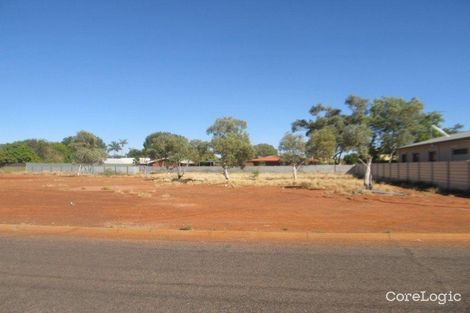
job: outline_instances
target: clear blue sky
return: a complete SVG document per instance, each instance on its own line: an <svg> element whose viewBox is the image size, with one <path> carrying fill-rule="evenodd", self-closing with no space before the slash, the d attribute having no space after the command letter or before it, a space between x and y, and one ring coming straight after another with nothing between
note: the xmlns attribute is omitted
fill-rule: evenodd
<svg viewBox="0 0 470 313"><path fill-rule="evenodd" d="M470 1L348 1L278 1L274 0L200 1L63 1L38 1L0 0L0 143L34 137L57 141L82 129L91 130L108 142L120 138L128 138L130 146L140 148L146 135L155 131L170 131L192 138L207 138L205 131L217 116L231 115L248 121L252 143L267 142L275 145L294 119L308 117L309 106L319 102L342 107L346 96L353 94L368 98L383 96L417 97L425 103L427 111L436 110L444 113L448 125L461 122L470 130Z"/></svg>

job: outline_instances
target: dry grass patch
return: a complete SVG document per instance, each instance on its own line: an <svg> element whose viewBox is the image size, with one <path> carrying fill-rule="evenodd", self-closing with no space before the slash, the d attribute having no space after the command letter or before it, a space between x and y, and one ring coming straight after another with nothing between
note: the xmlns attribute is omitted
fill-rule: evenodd
<svg viewBox="0 0 470 313"><path fill-rule="evenodd" d="M334 193L347 195L359 193L363 190L363 181L350 175L344 174L314 173L299 173L298 178L295 182L290 173L249 173L231 173L231 182L233 186L275 186L307 189L314 190L323 190ZM227 183L224 177L221 173L197 173L191 172L184 175L185 180L184 183L189 184L219 184L223 185ZM156 187L168 184L175 185L183 183L177 180L176 181L173 173L161 173L151 175L151 179L153 180ZM392 192L398 189L396 187L384 184L377 184L376 188L382 191Z"/></svg>

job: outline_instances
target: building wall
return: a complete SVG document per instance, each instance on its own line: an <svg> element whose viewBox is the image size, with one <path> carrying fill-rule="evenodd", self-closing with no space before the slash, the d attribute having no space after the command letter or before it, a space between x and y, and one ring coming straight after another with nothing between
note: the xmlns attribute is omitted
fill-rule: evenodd
<svg viewBox="0 0 470 313"><path fill-rule="evenodd" d="M457 161L470 160L470 139L466 139L464 140L460 140L431 144L412 147L400 149L399 153L400 157L400 162L402 162L402 155L407 153L407 158L408 162L414 162L412 157L414 153L420 153L420 162L429 162L429 152L434 151L438 154L436 155L437 161ZM467 148L469 152L465 155L453 155L452 152L455 149L462 149Z"/></svg>

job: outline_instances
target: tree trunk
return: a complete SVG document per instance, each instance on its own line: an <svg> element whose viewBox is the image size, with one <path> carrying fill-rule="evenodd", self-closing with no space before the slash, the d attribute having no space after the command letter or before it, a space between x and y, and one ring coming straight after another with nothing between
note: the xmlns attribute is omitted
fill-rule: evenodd
<svg viewBox="0 0 470 313"><path fill-rule="evenodd" d="M364 185L365 189L370 190L374 189L373 188L372 177L372 157L370 156L368 156L367 161L365 174L364 179Z"/></svg>
<svg viewBox="0 0 470 313"><path fill-rule="evenodd" d="M394 150L390 153L389 158L390 158L388 162L391 163L392 163L394 155L395 155L396 151L397 150Z"/></svg>
<svg viewBox="0 0 470 313"><path fill-rule="evenodd" d="M293 168L293 176L295 182L297 179L297 166L295 163L292 168Z"/></svg>
<svg viewBox="0 0 470 313"><path fill-rule="evenodd" d="M179 162L178 161L177 170L177 176L178 180L182 178L184 175L184 171L183 171L181 166Z"/></svg>
<svg viewBox="0 0 470 313"><path fill-rule="evenodd" d="M227 166L223 166L223 172L224 176L228 183L230 181L230 177L229 175L228 168Z"/></svg>

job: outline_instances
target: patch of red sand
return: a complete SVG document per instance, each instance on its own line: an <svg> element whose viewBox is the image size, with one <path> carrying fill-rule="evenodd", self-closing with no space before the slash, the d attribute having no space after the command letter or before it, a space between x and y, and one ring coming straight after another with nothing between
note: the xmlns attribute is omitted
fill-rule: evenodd
<svg viewBox="0 0 470 313"><path fill-rule="evenodd" d="M185 224L196 230L265 231L276 232L375 233L392 232L415 233L470 233L470 199L414 192L407 196L347 196L330 194L326 192L276 187L241 187L231 188L215 185L158 185L141 177L69 177L49 175L0 175L0 224L64 225L102 227L118 226L141 227L154 227L160 229L178 229Z"/></svg>

